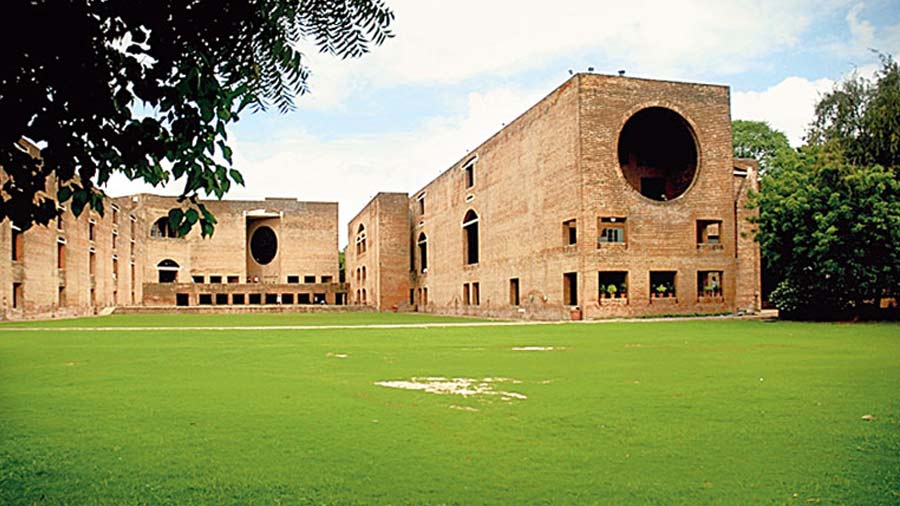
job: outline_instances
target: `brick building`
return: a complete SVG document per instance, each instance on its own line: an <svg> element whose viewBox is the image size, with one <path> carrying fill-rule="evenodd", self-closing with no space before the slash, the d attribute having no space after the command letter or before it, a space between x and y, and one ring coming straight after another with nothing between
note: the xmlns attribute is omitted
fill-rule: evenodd
<svg viewBox="0 0 900 506"><path fill-rule="evenodd" d="M755 310L759 307L760 255L746 219L754 212L744 208L748 190L757 188L755 162L733 159L729 88L720 86L581 74L573 77L413 195L379 193L348 225L347 277L351 302L374 304L380 309L407 308L436 313L550 319L617 316Z"/></svg>
<svg viewBox="0 0 900 506"><path fill-rule="evenodd" d="M316 305L345 304L346 286L339 282L337 203L301 202L291 199L268 199L261 201L208 201L204 203L218 221L214 237L203 239L197 227L185 237L177 237L168 223L167 212L178 205L176 198L142 194L106 200L103 216L87 208L78 219L64 207L59 219L48 227L36 226L23 233L4 220L0 242L0 248L10 253L0 264L0 293L3 318L70 316L95 314L109 308L124 306L155 307L190 306ZM36 157L37 149L27 145Z"/></svg>

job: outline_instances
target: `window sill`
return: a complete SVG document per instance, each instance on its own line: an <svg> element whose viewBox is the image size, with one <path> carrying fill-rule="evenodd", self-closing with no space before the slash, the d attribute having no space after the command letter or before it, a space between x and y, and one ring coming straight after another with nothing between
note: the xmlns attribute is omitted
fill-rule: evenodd
<svg viewBox="0 0 900 506"><path fill-rule="evenodd" d="M677 304L678 300L677 297L654 297L656 296L650 298L650 304Z"/></svg>
<svg viewBox="0 0 900 506"><path fill-rule="evenodd" d="M724 251L724 244L702 243L698 243L696 248L700 251Z"/></svg>
<svg viewBox="0 0 900 506"><path fill-rule="evenodd" d="M598 306L619 306L628 305L628 297L619 297L617 298L602 298L597 301Z"/></svg>

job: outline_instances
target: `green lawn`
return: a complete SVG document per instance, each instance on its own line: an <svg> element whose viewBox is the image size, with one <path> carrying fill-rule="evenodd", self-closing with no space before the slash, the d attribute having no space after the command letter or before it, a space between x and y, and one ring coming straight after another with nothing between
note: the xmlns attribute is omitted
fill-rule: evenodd
<svg viewBox="0 0 900 506"><path fill-rule="evenodd" d="M900 326L888 324L833 325L742 321L678 321L469 328L216 331L0 332L0 504L544 504L897 505L900 497ZM432 376L515 379L490 385L528 399L485 395L466 397L388 388L374 382ZM564 347L553 351L512 351L517 346Z"/></svg>
<svg viewBox="0 0 900 506"><path fill-rule="evenodd" d="M189 314L168 313L158 314L116 314L108 316L50 320L14 321L0 323L0 331L4 328L69 328L80 327L84 328L115 327L200 327L299 326L356 325L389 324L448 323L483 321L474 318L441 316L417 313L364 312L352 313L333 312L335 313L307 313Z"/></svg>

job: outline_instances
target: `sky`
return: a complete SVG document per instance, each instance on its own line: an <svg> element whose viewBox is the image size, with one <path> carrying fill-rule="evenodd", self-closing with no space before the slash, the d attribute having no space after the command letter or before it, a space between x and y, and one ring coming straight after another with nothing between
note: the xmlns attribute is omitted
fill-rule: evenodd
<svg viewBox="0 0 900 506"><path fill-rule="evenodd" d="M624 69L627 76L729 85L733 119L761 120L786 133L792 145L800 145L817 99L853 71L869 77L879 68L877 50L900 58L900 0L845 1L841 0L674 1L534 0L384 0L395 13L394 37L359 60L342 60L318 53L312 45L301 45L312 74L308 82L311 92L298 98L296 112L246 113L228 130L236 167L243 173L246 185L230 190L227 199L259 199L269 196L339 203L340 245L346 244L346 223L379 191L415 192L570 77L569 71L613 74ZM156 188L115 177L106 190L113 197L138 192L177 195L183 184L177 181Z"/></svg>

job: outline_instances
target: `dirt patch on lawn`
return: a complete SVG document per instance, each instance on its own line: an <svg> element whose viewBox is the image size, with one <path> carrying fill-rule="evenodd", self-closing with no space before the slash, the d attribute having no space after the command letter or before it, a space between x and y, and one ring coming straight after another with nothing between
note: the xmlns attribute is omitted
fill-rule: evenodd
<svg viewBox="0 0 900 506"><path fill-rule="evenodd" d="M465 397L482 396L499 397L501 401L523 400L528 399L526 395L517 392L505 391L494 389L498 384L507 383L518 384L522 381L506 378L499 378L487 377L479 379L475 378L418 377L414 377L409 380L395 380L375 382L375 385L391 388L422 391L429 393L441 395L459 395Z"/></svg>
<svg viewBox="0 0 900 506"><path fill-rule="evenodd" d="M511 351L522 351L526 352L543 351L558 351L567 349L567 347L551 346L522 346L518 347L513 347Z"/></svg>

